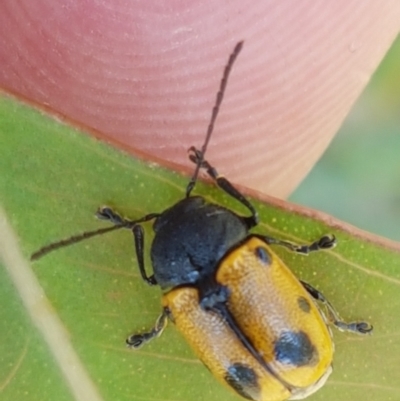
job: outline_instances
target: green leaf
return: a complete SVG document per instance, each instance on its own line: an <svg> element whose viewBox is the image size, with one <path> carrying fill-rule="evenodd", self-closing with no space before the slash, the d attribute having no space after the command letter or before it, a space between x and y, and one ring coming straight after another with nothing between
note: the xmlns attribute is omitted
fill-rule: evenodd
<svg viewBox="0 0 400 401"><path fill-rule="evenodd" d="M118 231L55 252L32 264L19 259L12 233L2 217L0 237L3 266L1 270L1 304L0 387L2 400L64 400L81 399L126 400L233 400L238 398L215 380L196 358L171 324L161 337L139 351L127 350L124 342L127 335L152 327L160 311L160 291L144 284L139 275L134 254L132 236L129 232ZM187 177L131 157L9 98L3 97L0 102L0 200L19 239L19 244L25 257L47 243L70 235L104 226L93 217L97 207L107 203L134 220L149 212L163 210L184 196ZM367 391L369 400L399 400L398 368L400 360L400 296L400 255L396 246L359 235L357 231L311 212L301 212L295 207L277 202L268 204L253 200L262 217L258 232L303 243L329 232L337 236L339 244L334 250L303 257L278 249L278 253L297 274L324 292L345 320L362 319L370 321L375 327L374 335L365 337L334 332L336 347L334 372L325 387L309 399L316 400L364 400ZM200 183L195 190L211 201L220 203L244 214L243 208L216 188ZM146 265L150 266L149 251L152 235L151 224L146 224ZM71 372L77 373L75 379L66 379ZM87 391L81 398L75 394Z"/></svg>

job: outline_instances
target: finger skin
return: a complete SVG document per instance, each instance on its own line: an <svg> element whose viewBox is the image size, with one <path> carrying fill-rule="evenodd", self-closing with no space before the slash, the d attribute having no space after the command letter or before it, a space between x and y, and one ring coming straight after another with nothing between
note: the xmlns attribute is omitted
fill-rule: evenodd
<svg viewBox="0 0 400 401"><path fill-rule="evenodd" d="M189 167L186 150L192 145L201 146L225 63L236 42L244 39L245 45L233 69L226 94L206 158L234 182L279 197L286 197L310 170L327 146L399 31L400 21L400 2L396 0L381 1L375 0L329 0L317 3L306 1L253 1L251 6L241 0L225 2L175 0L160 2L125 0L109 2L69 0L60 4L50 0L3 0L0 5L0 87L56 112L73 122L98 131L98 135L128 150L138 150L158 159L163 159Z"/></svg>

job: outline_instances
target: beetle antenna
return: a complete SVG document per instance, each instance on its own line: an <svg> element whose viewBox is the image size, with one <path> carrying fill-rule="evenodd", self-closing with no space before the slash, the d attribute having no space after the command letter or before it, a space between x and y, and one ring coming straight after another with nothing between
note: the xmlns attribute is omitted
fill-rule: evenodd
<svg viewBox="0 0 400 401"><path fill-rule="evenodd" d="M223 76L220 83L220 87L216 97L216 101L212 111L211 118L208 127L205 141L202 147L196 162L196 166L192 177L190 181L187 186L186 193L186 197L189 197L191 192L195 185L198 177L199 171L204 160L204 156L206 152L209 141L214 128L214 124L216 120L224 95L228 80L228 78L234 63L243 46L243 41L239 41L236 45L234 49L229 58L228 62L225 67L224 71ZM193 150L192 148L189 150Z"/></svg>
<svg viewBox="0 0 400 401"><path fill-rule="evenodd" d="M91 231L87 231L77 235L72 236L56 242L52 243L41 248L32 254L30 258L31 261L37 260L41 258L47 254L58 249L74 244L78 243L82 241L95 236L100 235L125 227L124 225L113 225L115 226L107 227Z"/></svg>

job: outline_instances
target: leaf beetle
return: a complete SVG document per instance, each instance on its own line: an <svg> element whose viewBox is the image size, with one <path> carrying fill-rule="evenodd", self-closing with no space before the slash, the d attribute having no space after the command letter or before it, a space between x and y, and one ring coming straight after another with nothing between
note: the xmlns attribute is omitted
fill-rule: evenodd
<svg viewBox="0 0 400 401"><path fill-rule="evenodd" d="M336 243L335 237L326 235L308 245L301 245L264 235L249 233L258 223L258 215L253 205L204 158L232 67L244 43L240 41L235 47L225 68L205 140L201 150L191 147L189 156L195 167L194 173L186 188L186 197L160 213L152 213L135 220L125 219L108 207L99 208L97 218L111 222L112 226L80 234L44 247L33 254L30 259L35 260L56 249L76 243L88 238L121 228L130 229L133 234L138 265L143 280L151 285L159 285L162 290L162 311L153 328L147 332L131 335L126 341L129 347L136 349L161 334L169 319L173 322L197 355L214 376L244 398L260 401L279 401L305 398L323 386L331 372L334 347L329 324L343 331L365 334L372 332L372 326L365 322L344 322L330 303L318 290L295 276L271 249L271 245L281 246L301 255L334 247ZM201 196L191 196L201 169L205 170L221 190L247 208L250 215L243 216L217 204L209 203ZM152 275L147 274L144 263L144 231L141 224L152 220L155 235L151 247ZM324 305L324 312L318 305Z"/></svg>

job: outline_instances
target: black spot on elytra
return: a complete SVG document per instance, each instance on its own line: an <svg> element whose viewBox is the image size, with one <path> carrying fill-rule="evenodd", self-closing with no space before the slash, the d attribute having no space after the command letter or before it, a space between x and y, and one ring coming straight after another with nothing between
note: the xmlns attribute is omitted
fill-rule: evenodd
<svg viewBox="0 0 400 401"><path fill-rule="evenodd" d="M306 333L299 331L300 332L284 331L274 345L275 359L283 364L297 366L302 366L315 363L318 359L318 353Z"/></svg>
<svg viewBox="0 0 400 401"><path fill-rule="evenodd" d="M254 370L249 367L239 363L235 363L229 367L224 377L225 381L240 395L245 398L251 400L258 399L258 394L260 393L260 389L258 383L257 376Z"/></svg>
<svg viewBox="0 0 400 401"><path fill-rule="evenodd" d="M271 264L271 260L270 256L267 251L264 247L256 247L254 251L257 257L264 265L268 265Z"/></svg>
<svg viewBox="0 0 400 401"><path fill-rule="evenodd" d="M299 306L301 310L307 313L309 313L311 308L309 301L304 297L302 296L300 296L297 301Z"/></svg>

